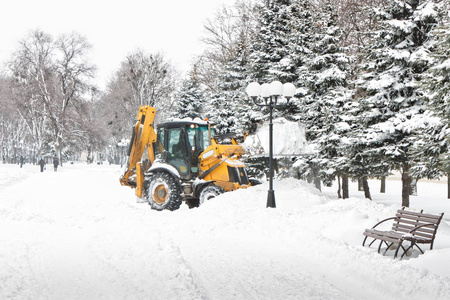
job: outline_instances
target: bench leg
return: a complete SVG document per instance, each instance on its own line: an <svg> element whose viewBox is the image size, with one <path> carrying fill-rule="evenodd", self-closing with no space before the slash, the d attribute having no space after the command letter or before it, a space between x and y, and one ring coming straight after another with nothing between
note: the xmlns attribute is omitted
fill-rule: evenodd
<svg viewBox="0 0 450 300"><path fill-rule="evenodd" d="M388 244L386 241L385 243L387 247L383 254L384 256L387 252L391 247L391 246L395 244L396 243L392 243ZM396 252L397 252L399 247L402 247L401 244L399 244L396 249L397 249Z"/></svg>
<svg viewBox="0 0 450 300"><path fill-rule="evenodd" d="M363 241L362 246L364 246L368 236L365 236L364 240ZM369 246L370 248L370 245Z"/></svg>
<svg viewBox="0 0 450 300"><path fill-rule="evenodd" d="M407 256L407 252L414 247L415 243L412 241L411 240L411 245L405 250L401 257L401 260L406 254Z"/></svg>
<svg viewBox="0 0 450 300"><path fill-rule="evenodd" d="M411 247L416 246L421 253L424 254L424 251L416 244L418 243L414 243Z"/></svg>
<svg viewBox="0 0 450 300"><path fill-rule="evenodd" d="M387 248L386 249L383 253L384 256L389 249L394 243L392 243L388 244L386 241L382 240L381 241L378 247L378 253L382 252L381 251L381 247L383 243L385 244Z"/></svg>
<svg viewBox="0 0 450 300"><path fill-rule="evenodd" d="M404 252L402 256L403 258L403 256L406 252L406 251L403 245L402 244L404 240L402 239L398 241L400 242L399 243L394 255L394 260L397 257L399 249L400 249L401 247Z"/></svg>
<svg viewBox="0 0 450 300"><path fill-rule="evenodd" d="M369 244L369 248L376 240L377 239L372 239L374 240Z"/></svg>
<svg viewBox="0 0 450 300"><path fill-rule="evenodd" d="M394 260L396 258L399 250L401 246L401 241L397 248L394 255Z"/></svg>
<svg viewBox="0 0 450 300"><path fill-rule="evenodd" d="M367 240L368 236L365 236L364 240L363 241L362 246L365 246L365 244ZM370 246L378 239L374 238L370 243L368 246L368 247L372 247Z"/></svg>
<svg viewBox="0 0 450 300"><path fill-rule="evenodd" d="M380 239L380 243L378 247L378 253L380 253L382 243L385 241L381 240Z"/></svg>

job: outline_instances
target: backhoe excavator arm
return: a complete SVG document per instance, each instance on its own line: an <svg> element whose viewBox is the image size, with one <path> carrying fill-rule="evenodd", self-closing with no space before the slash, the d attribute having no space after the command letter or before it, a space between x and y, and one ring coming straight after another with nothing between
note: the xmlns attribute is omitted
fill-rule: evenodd
<svg viewBox="0 0 450 300"><path fill-rule="evenodd" d="M135 125L133 127L132 132L132 136L128 153L128 159L124 174L121 176L120 181L121 185L128 186L136 189L136 194L138 197L142 197L142 192L144 180L144 172L141 160L146 148L147 148L148 158L150 165L155 161L153 146L157 139L157 136L153 124L155 117L156 111L154 108L147 105L142 105L139 109Z"/></svg>

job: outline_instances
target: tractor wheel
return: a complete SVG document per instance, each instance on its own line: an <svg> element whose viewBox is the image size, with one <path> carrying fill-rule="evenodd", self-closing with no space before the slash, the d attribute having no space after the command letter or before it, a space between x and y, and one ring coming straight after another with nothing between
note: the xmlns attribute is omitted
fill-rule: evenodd
<svg viewBox="0 0 450 300"><path fill-rule="evenodd" d="M201 206L204 202L221 194L224 193L224 189L222 187L212 184L210 184L202 189L200 193L199 199L199 203Z"/></svg>
<svg viewBox="0 0 450 300"><path fill-rule="evenodd" d="M148 198L148 202L152 209L159 210L165 210L165 209L173 211L179 208L182 202L181 193L181 188L179 182L171 175L166 172L155 172L150 178L147 187L146 191Z"/></svg>

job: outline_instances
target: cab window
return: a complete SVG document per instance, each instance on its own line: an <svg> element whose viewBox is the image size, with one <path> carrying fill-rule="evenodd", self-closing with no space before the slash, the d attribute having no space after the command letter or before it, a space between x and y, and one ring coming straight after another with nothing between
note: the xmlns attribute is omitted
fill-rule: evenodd
<svg viewBox="0 0 450 300"><path fill-rule="evenodd" d="M173 155L182 157L186 152L186 146L185 141L182 136L182 132L181 128L173 128L168 130L168 151Z"/></svg>
<svg viewBox="0 0 450 300"><path fill-rule="evenodd" d="M162 154L164 150L164 142L165 138L164 133L164 128L159 128L157 132L157 144L156 149L155 149L157 154Z"/></svg>
<svg viewBox="0 0 450 300"><path fill-rule="evenodd" d="M196 152L198 151L200 152L204 150L208 147L210 143L208 131L208 127L206 126L190 126L192 127L188 127L188 137L191 148L191 150ZM211 136L215 135L212 131Z"/></svg>

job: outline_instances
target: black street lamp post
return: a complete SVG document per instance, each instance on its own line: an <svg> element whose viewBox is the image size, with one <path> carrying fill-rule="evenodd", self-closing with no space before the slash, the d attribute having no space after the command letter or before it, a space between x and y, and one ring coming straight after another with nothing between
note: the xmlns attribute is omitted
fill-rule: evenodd
<svg viewBox="0 0 450 300"><path fill-rule="evenodd" d="M277 104L278 98L283 97L289 101L290 98L294 96L296 88L292 83L285 83L284 85L278 81L271 82L273 83L260 85L256 82L250 83L246 89L247 93L256 105L263 107L264 106L269 108L269 187L266 207L276 208L275 195L273 188L273 108L280 107ZM258 98L262 98L265 103L257 103Z"/></svg>

